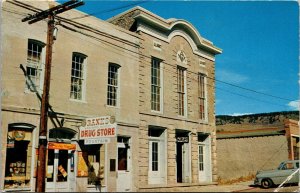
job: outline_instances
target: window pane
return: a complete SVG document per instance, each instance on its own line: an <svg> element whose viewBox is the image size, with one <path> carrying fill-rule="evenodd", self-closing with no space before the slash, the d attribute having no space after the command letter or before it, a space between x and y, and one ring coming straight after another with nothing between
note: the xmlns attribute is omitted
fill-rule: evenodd
<svg viewBox="0 0 300 193"><path fill-rule="evenodd" d="M203 150L203 146L199 146L199 171L203 171L204 169L204 164L203 159L204 161L203 157L204 158Z"/></svg>
<svg viewBox="0 0 300 193"><path fill-rule="evenodd" d="M26 187L30 187L30 178L31 180L30 173L31 169L30 160L31 156L27 153L31 151L31 146L29 146L29 141L23 140L19 141L16 140L13 142L13 146L8 147L6 150L6 154L5 175L5 180L3 180L5 188L10 189L17 189Z"/></svg>
<svg viewBox="0 0 300 193"><path fill-rule="evenodd" d="M67 181L68 175L68 150L59 150L58 161L58 165L57 178L57 182Z"/></svg>
<svg viewBox="0 0 300 193"><path fill-rule="evenodd" d="M31 90L32 91L38 90L40 86L40 72L42 68L42 62L41 58L42 54L42 50L43 46L34 41L30 41L28 42L27 57L27 65L26 70L28 81L26 81L27 88Z"/></svg>
<svg viewBox="0 0 300 193"><path fill-rule="evenodd" d="M151 110L160 111L160 94L161 90L160 79L160 62L158 59L152 58L151 71Z"/></svg>
<svg viewBox="0 0 300 193"><path fill-rule="evenodd" d="M185 79L184 77L185 69L178 67L177 70L177 81L178 103L178 114L184 116L185 108L185 100L184 102L185 96Z"/></svg>
<svg viewBox="0 0 300 193"><path fill-rule="evenodd" d="M118 170L127 170L127 148L120 148L119 146L118 151Z"/></svg>
<svg viewBox="0 0 300 193"><path fill-rule="evenodd" d="M118 105L117 104L117 100L118 84L118 69L119 67L113 64L109 64L108 75L108 79L107 96L107 105L114 106Z"/></svg>
<svg viewBox="0 0 300 193"><path fill-rule="evenodd" d="M199 106L199 117L202 121L203 120L206 118L205 115L206 106L205 105L206 103L205 102L206 92L205 87L206 89L205 84L205 75L203 74L199 74L198 77L198 90Z"/></svg>
<svg viewBox="0 0 300 193"><path fill-rule="evenodd" d="M158 142L152 142L152 171L158 171Z"/></svg>
<svg viewBox="0 0 300 193"><path fill-rule="evenodd" d="M72 60L71 79L71 85L70 98L75 99L81 100L82 99L83 89L82 89L84 77L83 76L83 68L85 57L81 55L75 54L73 54Z"/></svg>

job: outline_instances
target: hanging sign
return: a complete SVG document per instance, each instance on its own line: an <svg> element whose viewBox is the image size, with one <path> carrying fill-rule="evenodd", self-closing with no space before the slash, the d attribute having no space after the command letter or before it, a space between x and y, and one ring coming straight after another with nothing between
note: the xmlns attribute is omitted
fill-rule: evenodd
<svg viewBox="0 0 300 193"><path fill-rule="evenodd" d="M112 137L116 137L117 129L117 124L115 123L111 123L110 121L111 117L109 116L102 116L104 117L88 118L86 119L80 129L79 139L83 139L85 140L85 144L98 144L107 143L111 140L107 140Z"/></svg>

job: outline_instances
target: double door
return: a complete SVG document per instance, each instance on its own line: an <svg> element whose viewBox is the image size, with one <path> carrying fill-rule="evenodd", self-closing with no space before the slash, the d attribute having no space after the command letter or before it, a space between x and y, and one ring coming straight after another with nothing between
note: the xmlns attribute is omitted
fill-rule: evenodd
<svg viewBox="0 0 300 193"><path fill-rule="evenodd" d="M72 150L50 149L48 149L48 156L46 182L46 191L49 192L71 192L75 191L75 176L74 165L75 167L74 158L74 151Z"/></svg>

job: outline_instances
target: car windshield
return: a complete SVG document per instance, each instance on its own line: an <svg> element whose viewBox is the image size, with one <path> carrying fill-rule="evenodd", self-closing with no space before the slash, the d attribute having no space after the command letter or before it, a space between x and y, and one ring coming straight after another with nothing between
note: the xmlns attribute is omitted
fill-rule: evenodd
<svg viewBox="0 0 300 193"><path fill-rule="evenodd" d="M280 164L277 169L280 170L281 170L283 166L285 163L283 162L281 163Z"/></svg>

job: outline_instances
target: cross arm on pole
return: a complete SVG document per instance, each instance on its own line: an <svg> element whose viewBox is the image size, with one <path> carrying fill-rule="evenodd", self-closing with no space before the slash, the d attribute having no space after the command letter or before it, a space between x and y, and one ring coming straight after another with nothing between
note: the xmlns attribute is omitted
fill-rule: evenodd
<svg viewBox="0 0 300 193"><path fill-rule="evenodd" d="M55 15L61 13L79 6L84 4L84 2L79 0L71 0L69 1L51 8L47 10L44 10L35 14L31 15L30 15L26 17L21 20L23 22L30 21L27 23L31 24L39 21L48 17L49 14Z"/></svg>

